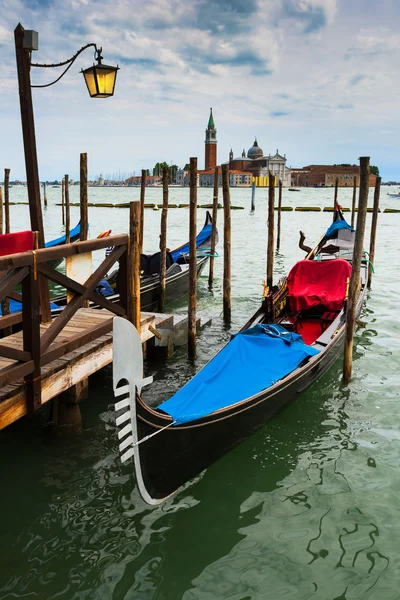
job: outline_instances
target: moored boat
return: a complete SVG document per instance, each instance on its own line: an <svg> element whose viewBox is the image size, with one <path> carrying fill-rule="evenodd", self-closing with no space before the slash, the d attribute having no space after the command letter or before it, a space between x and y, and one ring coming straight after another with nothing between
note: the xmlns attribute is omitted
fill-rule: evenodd
<svg viewBox="0 0 400 600"><path fill-rule="evenodd" d="M189 283L189 242L167 252L166 289L165 304L179 300L187 294ZM149 311L158 306L160 286L159 277L161 252L150 255L142 254L140 261L141 279L140 283L141 289L141 310ZM197 259L197 273L199 276L207 264L210 254L210 247L212 228L212 215L207 211L204 225L196 237ZM114 302L119 302L118 283L119 272L116 268L98 287L96 291ZM59 307L58 311L65 306L67 297L63 296L52 299ZM90 306L96 306L92 302Z"/></svg>
<svg viewBox="0 0 400 600"><path fill-rule="evenodd" d="M122 462L133 459L138 486L143 499L151 505L161 502L215 461L252 434L322 375L333 363L343 348L345 327L347 284L351 274L352 249L354 242L354 232L338 211L336 220L328 229L321 241L305 260L299 261L268 295L246 324L198 374L168 400L153 409L146 404L141 393L142 386L149 381L142 381L142 359L140 339L132 325L116 317L114 327L114 391L119 400L116 405ZM367 261L364 255L355 315L360 314L366 289Z"/></svg>

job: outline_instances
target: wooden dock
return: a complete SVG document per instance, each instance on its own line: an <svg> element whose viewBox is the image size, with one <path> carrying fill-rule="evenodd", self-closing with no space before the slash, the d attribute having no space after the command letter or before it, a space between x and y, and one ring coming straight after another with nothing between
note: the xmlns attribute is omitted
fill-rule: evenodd
<svg viewBox="0 0 400 600"><path fill-rule="evenodd" d="M41 373L41 405L56 397L112 362L112 324L113 314L105 309L80 308L73 317L63 329L56 342L51 345L49 350L56 350L64 345L78 334L83 334L91 328L102 325L111 331L43 366ZM27 386L23 378L4 386L0 390L0 430L27 414ZM151 313L145 313L141 320L141 338L144 343L153 337L154 333L149 330L149 326L154 328L163 323L161 318ZM6 337L1 340L2 346L23 351L23 335L22 331ZM0 358L0 369L8 368L16 365L17 361L5 358ZM41 336L49 327L52 322L40 324Z"/></svg>

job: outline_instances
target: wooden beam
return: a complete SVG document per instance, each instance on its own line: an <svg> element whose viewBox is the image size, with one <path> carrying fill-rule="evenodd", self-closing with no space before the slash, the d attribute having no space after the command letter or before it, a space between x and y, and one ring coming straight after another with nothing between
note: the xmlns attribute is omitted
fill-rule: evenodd
<svg viewBox="0 0 400 600"><path fill-rule="evenodd" d="M44 353L53 341L76 312L83 304L95 287L118 259L122 255L125 250L124 246L115 247L111 253L95 271L89 278L86 283L86 290L79 296L75 296L63 310L59 316L55 319L43 335L41 339L41 352ZM81 242L82 245L87 242Z"/></svg>

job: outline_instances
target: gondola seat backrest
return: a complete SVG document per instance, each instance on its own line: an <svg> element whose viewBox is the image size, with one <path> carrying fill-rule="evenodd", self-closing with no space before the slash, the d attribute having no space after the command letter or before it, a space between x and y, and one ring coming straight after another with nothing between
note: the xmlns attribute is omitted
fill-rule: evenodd
<svg viewBox="0 0 400 600"><path fill-rule="evenodd" d="M351 273L351 265L345 259L336 259L323 261L305 260L300 261L293 266L288 276L288 297L291 310L295 312L312 308L317 306L321 306L332 311L338 311L343 308L347 286L347 281L350 277Z"/></svg>
<svg viewBox="0 0 400 600"><path fill-rule="evenodd" d="M150 257L145 254L141 254L140 257L140 271L141 275L145 277L150 275Z"/></svg>
<svg viewBox="0 0 400 600"><path fill-rule="evenodd" d="M160 273L161 254L162 253L158 252L148 257L149 261L149 275L153 275L159 273ZM170 252L166 251L166 269L168 269L174 262L173 258Z"/></svg>
<svg viewBox="0 0 400 600"><path fill-rule="evenodd" d="M0 256L4 256L27 251L34 249L34 233L30 230L26 231L4 234L0 234Z"/></svg>

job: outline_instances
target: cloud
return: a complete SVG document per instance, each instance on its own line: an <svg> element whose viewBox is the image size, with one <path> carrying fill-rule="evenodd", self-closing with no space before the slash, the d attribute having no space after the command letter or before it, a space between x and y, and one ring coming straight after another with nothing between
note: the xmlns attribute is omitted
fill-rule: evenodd
<svg viewBox="0 0 400 600"><path fill-rule="evenodd" d="M302 25L304 33L310 33L318 31L327 25L333 22L337 9L336 0L283 0L282 5L282 16L296 21Z"/></svg>

